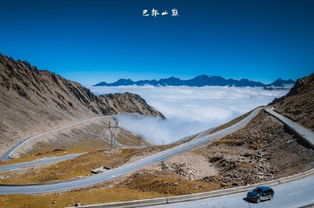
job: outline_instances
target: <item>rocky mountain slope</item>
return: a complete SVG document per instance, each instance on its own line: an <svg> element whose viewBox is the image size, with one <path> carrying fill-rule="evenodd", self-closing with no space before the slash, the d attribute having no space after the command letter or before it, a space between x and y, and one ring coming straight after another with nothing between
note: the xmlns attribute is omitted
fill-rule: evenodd
<svg viewBox="0 0 314 208"><path fill-rule="evenodd" d="M167 78L158 80L152 79L154 80L144 80L134 81L130 79L120 79L117 81L112 83L100 82L94 86L121 86L136 85L141 86L145 85L160 86L191 86L195 87L210 86L225 86L248 87L285 87L289 85L294 84L294 81L290 79L286 80L278 79L272 83L267 85L263 83L246 79L234 80L236 79L228 79L218 76L209 76L204 74L204 75L197 76L191 79L186 80L182 80L178 78L174 77Z"/></svg>
<svg viewBox="0 0 314 208"><path fill-rule="evenodd" d="M146 101L138 95L127 92L122 94L120 93L101 95L98 97L102 105L106 106L108 110L107 111L112 114L120 113L121 112L136 113L144 115L153 116L158 116L162 118L163 119L165 118L162 114L146 103Z"/></svg>
<svg viewBox="0 0 314 208"><path fill-rule="evenodd" d="M150 116L157 116L164 118L162 114L147 104L140 96L128 93L99 96L94 95L90 90L75 82L67 80L56 74L45 70L39 70L35 67L24 61L16 61L11 58L0 54L0 113L1 117L0 124L0 152L12 145L20 138L28 136L36 132L40 132L81 119L125 112L132 112Z"/></svg>
<svg viewBox="0 0 314 208"><path fill-rule="evenodd" d="M284 115L299 123L305 127L310 129L314 132L314 73L309 76L305 77L298 80L293 88L289 92L286 96L276 99L271 103L275 108L275 110Z"/></svg>

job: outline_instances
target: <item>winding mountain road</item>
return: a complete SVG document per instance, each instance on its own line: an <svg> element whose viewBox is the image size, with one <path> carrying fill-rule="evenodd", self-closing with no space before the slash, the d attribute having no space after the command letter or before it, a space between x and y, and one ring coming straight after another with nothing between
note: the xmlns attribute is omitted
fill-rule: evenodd
<svg viewBox="0 0 314 208"><path fill-rule="evenodd" d="M28 162L19 163L6 165L1 165L0 167L0 171L13 171L28 167L30 167L38 165L42 165L50 163L54 163L63 161L75 158L85 153L77 153L79 154L74 154L62 156L47 157L35 160Z"/></svg>
<svg viewBox="0 0 314 208"><path fill-rule="evenodd" d="M84 123L93 121L105 118L111 116L100 116L102 117L97 117L89 119L86 119L75 123L67 126L65 126L58 128L42 133L33 135L34 136L27 137L23 139L10 148L10 149L1 156L1 160L5 161L11 159L12 159L12 157L11 155L19 148L24 144L35 138L50 134L58 131L73 127L74 126Z"/></svg>
<svg viewBox="0 0 314 208"><path fill-rule="evenodd" d="M250 121L259 113L262 108L259 107L255 109L247 116L240 121L231 126L206 136L202 136L182 144L169 149L144 158L139 160L108 171L100 174L90 176L76 180L60 182L56 183L32 185L4 185L0 186L0 194L18 194L16 193L34 194L52 192L60 192L93 185L107 181L127 174L131 173L144 167L154 163L159 162L179 153L190 150L196 147L200 146L216 139L221 138L238 130L246 125Z"/></svg>

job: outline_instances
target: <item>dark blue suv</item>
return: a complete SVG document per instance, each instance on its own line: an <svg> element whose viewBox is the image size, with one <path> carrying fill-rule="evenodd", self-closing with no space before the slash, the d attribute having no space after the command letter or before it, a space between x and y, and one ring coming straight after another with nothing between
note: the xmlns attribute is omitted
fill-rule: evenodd
<svg viewBox="0 0 314 208"><path fill-rule="evenodd" d="M274 196L274 192L273 189L267 186L259 186L252 190L252 191L247 193L247 198L250 202L251 201L259 203L261 201L267 200L271 200Z"/></svg>

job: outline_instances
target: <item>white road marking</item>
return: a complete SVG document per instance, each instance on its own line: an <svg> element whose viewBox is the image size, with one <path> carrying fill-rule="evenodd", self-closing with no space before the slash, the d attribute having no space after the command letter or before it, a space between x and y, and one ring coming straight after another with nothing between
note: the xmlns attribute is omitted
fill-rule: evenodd
<svg viewBox="0 0 314 208"><path fill-rule="evenodd" d="M20 170L20 168L17 168L9 170L9 172L12 172Z"/></svg>
<svg viewBox="0 0 314 208"><path fill-rule="evenodd" d="M288 194L289 196L294 195L300 193L302 193L302 191L299 191L291 193Z"/></svg>

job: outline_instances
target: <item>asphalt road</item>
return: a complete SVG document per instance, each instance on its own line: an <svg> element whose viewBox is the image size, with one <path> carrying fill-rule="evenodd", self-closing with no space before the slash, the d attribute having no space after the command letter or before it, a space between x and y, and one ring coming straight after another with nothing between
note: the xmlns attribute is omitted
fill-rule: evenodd
<svg viewBox="0 0 314 208"><path fill-rule="evenodd" d="M162 207L177 208L196 208L194 207L203 208L295 208L307 205L314 203L314 175L298 180L282 184L277 185L272 187L274 189L275 193L273 200L269 201L265 201L258 203L250 203L244 200L247 192L245 192L234 194L226 195L218 197L210 198L199 200L178 203L158 205L159 206L150 206L156 208Z"/></svg>
<svg viewBox="0 0 314 208"><path fill-rule="evenodd" d="M35 160L28 162L20 163L5 165L0 166L0 171L15 171L20 169L37 165L41 165L51 163L59 162L75 158L85 153L80 153L78 154L74 154L62 156L47 157L36 160Z"/></svg>
<svg viewBox="0 0 314 208"><path fill-rule="evenodd" d="M300 136L313 148L314 148L314 133L308 129L307 129L295 122L294 122L287 118L274 111L273 109L265 109L266 112L280 120L282 122L295 132Z"/></svg>
<svg viewBox="0 0 314 208"><path fill-rule="evenodd" d="M19 185L7 186L0 186L0 194L14 194L19 193L34 194L50 192L58 192L65 191L88 186L96 184L103 182L122 176L140 169L144 167L154 163L159 162L179 153L190 150L201 145L208 143L208 142L225 136L234 132L243 127L260 112L261 108L256 108L258 109L253 110L249 115L237 123L229 127L209 135L197 138L190 141L158 153L150 156L122 166L108 171L103 173L71 181L67 181L49 184L20 186Z"/></svg>
<svg viewBox="0 0 314 208"><path fill-rule="evenodd" d="M73 124L66 126L54 129L40 134L36 134L32 136L28 137L25 138L20 141L13 146L6 152L1 156L1 160L7 160L12 159L11 156L17 149L27 142L38 137L53 133L61 130L75 126L83 123L92 121L104 118L110 116L102 116L100 117L99 117L83 120Z"/></svg>

